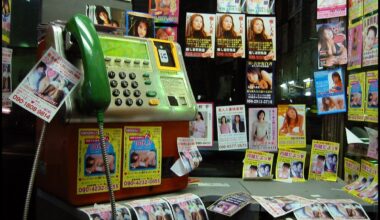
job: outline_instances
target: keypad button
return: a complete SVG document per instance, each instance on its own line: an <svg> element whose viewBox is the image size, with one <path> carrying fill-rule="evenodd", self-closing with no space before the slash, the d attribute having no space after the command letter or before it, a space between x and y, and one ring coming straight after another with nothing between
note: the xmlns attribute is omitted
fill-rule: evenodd
<svg viewBox="0 0 380 220"><path fill-rule="evenodd" d="M112 79L115 77L115 72L113 71L109 71L108 73L108 77Z"/></svg>
<svg viewBox="0 0 380 220"><path fill-rule="evenodd" d="M121 80L121 85L123 88L127 88L128 86L128 82L124 80L122 82Z"/></svg>
<svg viewBox="0 0 380 220"><path fill-rule="evenodd" d="M133 80L136 78L136 74L134 72L130 72L132 73L129 73L129 77L132 81Z"/></svg>
<svg viewBox="0 0 380 220"><path fill-rule="evenodd" d="M131 63L131 60L130 59L126 59L125 61L124 59L124 63L129 64Z"/></svg>
<svg viewBox="0 0 380 220"><path fill-rule="evenodd" d="M129 97L131 93L130 90L126 89L123 91L123 95L126 97Z"/></svg>
<svg viewBox="0 0 380 220"><path fill-rule="evenodd" d="M150 99L149 101L149 105L152 106L156 106L160 103L159 99Z"/></svg>
<svg viewBox="0 0 380 220"><path fill-rule="evenodd" d="M121 60L120 58L116 58L115 61L116 62L118 63L122 61Z"/></svg>
<svg viewBox="0 0 380 220"><path fill-rule="evenodd" d="M131 98L127 98L129 99L126 99L126 105L131 106L133 104L133 100Z"/></svg>
<svg viewBox="0 0 380 220"><path fill-rule="evenodd" d="M121 79L125 79L126 75L126 73L122 71L123 72L119 72L119 78Z"/></svg>
<svg viewBox="0 0 380 220"><path fill-rule="evenodd" d="M122 100L120 98L116 98L115 100L115 104L116 106L120 106L122 104Z"/></svg>
<svg viewBox="0 0 380 220"><path fill-rule="evenodd" d="M114 88L117 87L118 83L116 80L112 80L111 79L110 86Z"/></svg>
<svg viewBox="0 0 380 220"><path fill-rule="evenodd" d="M140 60L134 60L134 64L138 65L139 63L140 65Z"/></svg>
<svg viewBox="0 0 380 220"><path fill-rule="evenodd" d="M110 62L111 60L111 58L109 57L105 57L105 59L103 59L107 62Z"/></svg>
<svg viewBox="0 0 380 220"><path fill-rule="evenodd" d="M147 85L151 85L151 81L149 80L147 80L143 82L145 83L143 84Z"/></svg>
<svg viewBox="0 0 380 220"><path fill-rule="evenodd" d="M140 97L141 93L139 90L135 90L134 93L135 98L136 97Z"/></svg>
<svg viewBox="0 0 380 220"><path fill-rule="evenodd" d="M138 86L138 82L136 81L132 81L132 82L131 84L132 88L136 89Z"/></svg>
<svg viewBox="0 0 380 220"><path fill-rule="evenodd" d="M140 98L136 100L136 104L139 106L142 106L143 104L143 100Z"/></svg>
<svg viewBox="0 0 380 220"><path fill-rule="evenodd" d="M149 77L151 75L149 73L145 73L144 72L143 77Z"/></svg>
<svg viewBox="0 0 380 220"><path fill-rule="evenodd" d="M120 91L118 89L114 89L112 93L112 95L116 97L120 95Z"/></svg>
<svg viewBox="0 0 380 220"><path fill-rule="evenodd" d="M148 65L149 63L149 61L145 60L143 61L143 65Z"/></svg>
<svg viewBox="0 0 380 220"><path fill-rule="evenodd" d="M147 91L146 94L147 97L155 97L157 94L157 92L153 91Z"/></svg>

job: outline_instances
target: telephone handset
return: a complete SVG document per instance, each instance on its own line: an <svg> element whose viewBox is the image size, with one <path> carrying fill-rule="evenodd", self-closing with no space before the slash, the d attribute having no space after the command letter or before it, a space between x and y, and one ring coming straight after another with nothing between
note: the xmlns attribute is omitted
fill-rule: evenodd
<svg viewBox="0 0 380 220"><path fill-rule="evenodd" d="M108 81L104 58L99 39L95 29L90 19L86 16L79 14L70 19L66 25L65 31L72 34L66 36L73 36L79 47L81 54L83 64L84 78L78 94L79 104L79 108L84 109L88 112L94 111L98 114L105 111L108 107L111 101L111 96L110 87Z"/></svg>
<svg viewBox="0 0 380 220"><path fill-rule="evenodd" d="M114 193L112 189L112 183L108 159L106 151L105 141L103 128L104 118L104 114L111 101L111 96L110 87L108 81L103 52L101 46L100 41L91 20L86 16L78 14L70 19L66 25L65 31L68 37L73 36L76 42L79 47L82 60L84 76L80 89L78 93L79 108L88 112L95 112L99 126L99 138L101 146L102 157L105 164L107 185L110 197L112 219L116 219L116 206Z"/></svg>

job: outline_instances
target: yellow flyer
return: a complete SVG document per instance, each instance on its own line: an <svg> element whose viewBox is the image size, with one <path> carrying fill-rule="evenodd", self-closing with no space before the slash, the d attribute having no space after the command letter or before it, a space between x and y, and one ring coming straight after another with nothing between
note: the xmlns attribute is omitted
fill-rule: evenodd
<svg viewBox="0 0 380 220"><path fill-rule="evenodd" d="M140 187L144 186L161 185L161 164L162 152L161 127L151 127L129 126L124 126L124 138L123 171L123 177L122 184L123 188Z"/></svg>
<svg viewBox="0 0 380 220"><path fill-rule="evenodd" d="M344 181L348 184L349 184L357 180L359 176L360 172L360 163L346 157L344 159Z"/></svg>
<svg viewBox="0 0 380 220"><path fill-rule="evenodd" d="M350 74L349 77L349 85L348 89L349 95L349 99L348 116L348 120L355 121L364 121L365 91L365 72L361 73Z"/></svg>
<svg viewBox="0 0 380 220"><path fill-rule="evenodd" d="M358 197L371 204L378 202L378 176L375 176L375 178L369 186L364 190L358 194L357 193L357 197Z"/></svg>
<svg viewBox="0 0 380 220"><path fill-rule="evenodd" d="M352 24L353 22L353 20L360 18L363 14L363 0L351 0L350 3L349 5L348 3L348 9L349 11L348 16L349 20L349 24Z"/></svg>
<svg viewBox="0 0 380 220"><path fill-rule="evenodd" d="M99 139L99 129L93 128L80 128L78 136L78 142L77 187L77 194L88 194L108 191L105 170L105 164L103 160L100 142ZM106 128L104 131L104 136L105 140L107 157L109 165L113 190L120 190L121 158L122 129L114 128Z"/></svg>
<svg viewBox="0 0 380 220"><path fill-rule="evenodd" d="M344 190L355 196L357 196L361 192L367 189L369 185L373 182L378 173L377 168L378 170L378 165L362 159L361 162L361 168L359 178L355 181L354 182L343 187Z"/></svg>
<svg viewBox="0 0 380 220"><path fill-rule="evenodd" d="M302 148L306 147L306 133L305 129L306 125L305 118L305 105L278 105L278 146L280 149L287 148Z"/></svg>
<svg viewBox="0 0 380 220"><path fill-rule="evenodd" d="M366 77L366 98L367 102L365 110L365 121L370 122L378 123L378 72L377 70L375 71L371 71L367 72Z"/></svg>
<svg viewBox="0 0 380 220"><path fill-rule="evenodd" d="M271 179L272 177L272 167L274 154L255 150L249 149L247 149L245 154L242 176L243 179L257 179L255 178L262 179Z"/></svg>
<svg viewBox="0 0 380 220"><path fill-rule="evenodd" d="M338 162L339 148L339 143L325 141L317 140L312 140L312 146L310 159L309 174L309 179L321 180L328 181L336 181L337 179Z"/></svg>
<svg viewBox="0 0 380 220"><path fill-rule="evenodd" d="M276 180L280 181L289 182L303 182L305 181L304 176L304 167L306 155L306 151L302 151L293 149L279 149L278 156L276 164Z"/></svg>

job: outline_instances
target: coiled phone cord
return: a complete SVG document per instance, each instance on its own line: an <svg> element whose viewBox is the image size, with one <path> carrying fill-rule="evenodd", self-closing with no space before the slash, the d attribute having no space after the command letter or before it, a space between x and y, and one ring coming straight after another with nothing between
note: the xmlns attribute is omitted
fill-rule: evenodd
<svg viewBox="0 0 380 220"><path fill-rule="evenodd" d="M113 191L111 181L109 164L106 151L105 141L103 132L104 130L103 126L103 122L98 120L99 128L99 134L101 145L101 149L104 163L105 167L107 184L109 193L110 195L110 201L111 205L112 219L115 220L116 220L116 208L114 192Z"/></svg>
<svg viewBox="0 0 380 220"><path fill-rule="evenodd" d="M42 129L41 134L37 148L32 168L31 175L29 181L27 193L25 203L23 216L23 220L27 220L31 197L32 195L33 186L37 169L37 168L42 147L42 146L46 132L47 123L48 122L44 121Z"/></svg>

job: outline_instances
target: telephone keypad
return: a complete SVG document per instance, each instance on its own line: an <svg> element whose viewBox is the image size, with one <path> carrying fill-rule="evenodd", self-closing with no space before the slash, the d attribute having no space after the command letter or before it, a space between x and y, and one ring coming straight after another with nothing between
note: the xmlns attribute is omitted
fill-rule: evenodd
<svg viewBox="0 0 380 220"><path fill-rule="evenodd" d="M131 90L126 89L123 91L123 95L126 97L129 97L131 92L129 91Z"/></svg>
<svg viewBox="0 0 380 220"><path fill-rule="evenodd" d="M142 106L143 104L143 100L140 98L139 97L136 101L136 103L138 106Z"/></svg>
<svg viewBox="0 0 380 220"><path fill-rule="evenodd" d="M120 95L120 91L118 89L114 89L112 93L112 95L116 97Z"/></svg>
<svg viewBox="0 0 380 220"><path fill-rule="evenodd" d="M113 88L117 87L118 83L116 80L111 80L110 84L112 88L113 86Z"/></svg>
<svg viewBox="0 0 380 220"><path fill-rule="evenodd" d="M149 101L149 105L152 106L157 106L159 103L159 99L153 98L155 99L150 99Z"/></svg>
<svg viewBox="0 0 380 220"><path fill-rule="evenodd" d="M136 74L134 72L130 72L132 73L129 73L129 77L132 81L133 80L136 78Z"/></svg>
<svg viewBox="0 0 380 220"><path fill-rule="evenodd" d="M124 104L129 107L138 106L144 106L145 103L150 106L159 106L160 100L156 98L158 94L152 86L153 82L151 80L150 64L150 60L123 59L117 58L112 58L106 57L107 73L109 80L110 85L112 89L111 91L115 106L120 107ZM119 98L121 94L124 99ZM128 89L130 85L132 89Z"/></svg>
<svg viewBox="0 0 380 220"><path fill-rule="evenodd" d="M119 76L121 79L125 79L126 75L126 73L122 71L123 72L119 72Z"/></svg>
<svg viewBox="0 0 380 220"><path fill-rule="evenodd" d="M140 97L141 93L139 90L135 90L134 93L135 98L136 97Z"/></svg>
<svg viewBox="0 0 380 220"><path fill-rule="evenodd" d="M122 104L122 100L120 98L116 98L115 101L115 105L120 106Z"/></svg>
<svg viewBox="0 0 380 220"><path fill-rule="evenodd" d="M127 88L128 86L128 82L124 80L122 82L121 80L121 85L123 88Z"/></svg>
<svg viewBox="0 0 380 220"><path fill-rule="evenodd" d="M132 82L131 84L132 88L136 89L138 86L138 82L136 81L132 81Z"/></svg>
<svg viewBox="0 0 380 220"><path fill-rule="evenodd" d="M126 99L126 103L129 107L130 106L133 104L133 100L131 98L127 98L129 99Z"/></svg>
<svg viewBox="0 0 380 220"><path fill-rule="evenodd" d="M108 73L108 77L112 79L115 77L115 72L113 71L109 71Z"/></svg>
<svg viewBox="0 0 380 220"><path fill-rule="evenodd" d="M147 97L155 97L157 94L157 92L153 91L147 91L146 94Z"/></svg>

